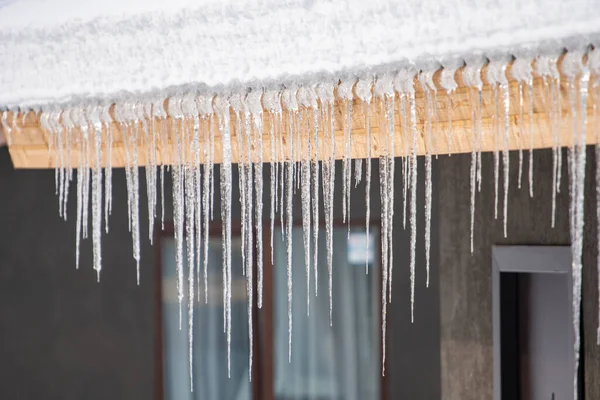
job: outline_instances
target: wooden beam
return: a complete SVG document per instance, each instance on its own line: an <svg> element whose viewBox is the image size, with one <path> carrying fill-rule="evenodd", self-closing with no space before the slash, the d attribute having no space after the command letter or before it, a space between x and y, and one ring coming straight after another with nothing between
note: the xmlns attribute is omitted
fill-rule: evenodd
<svg viewBox="0 0 600 400"><path fill-rule="evenodd" d="M432 149L427 149L427 135L429 127L425 94L416 80L417 144L418 154L423 155L429 151L434 154L467 153L473 150L473 112L472 91L465 86L461 79L462 75L460 69L456 75L459 86L452 96L451 102L445 90L439 89L436 94L437 122L431 117ZM562 147L572 144L572 122L569 110L569 92L564 79L560 88L562 120L557 123L554 131L548 89L537 76L533 83L533 112L531 121L528 114L529 106L528 89L523 87L523 108L520 107L519 84L513 80L509 81L510 104L509 113L509 134L508 147L512 150L529 148L529 133L531 128L533 149L553 147L555 132ZM48 134L40 126L37 115L29 113L18 131L10 134L9 149L15 168L55 168L55 154L48 151ZM496 109L494 91L485 83L483 89L481 150L485 152L504 147L504 119L502 94ZM368 153L363 106L356 98L353 103L353 144L350 155L354 158L366 158ZM403 120L399 114L399 98L396 96L395 129L395 143L394 154L399 157L407 154L407 143L412 143L412 132L409 127L405 133ZM383 122L380 103L374 98L371 108L372 157L378 157L382 152L380 126ZM115 122L113 127L112 167L125 167L126 156L121 129ZM344 104L337 100L334 109L335 126L336 158L343 158L343 120ZM271 161L270 142L271 115L265 112L263 135L263 162ZM587 144L597 143L595 128L593 124L593 95L588 102ZM139 131L138 152L139 166L147 163L147 147L143 139L144 135ZM320 158L326 157L330 150L329 140L320 126ZM171 163L171 144L164 149L157 146L158 163ZM236 118L232 114L231 123L233 142L233 163L239 160L235 138ZM306 132L313 117L311 109L304 109L300 113ZM215 161L220 162L222 153L218 130L215 138ZM71 151L71 164L77 166L77 148L73 147ZM168 120L169 136L176 130L177 122ZM433 78L439 88L439 71ZM9 127L14 115L9 115ZM289 153L284 143L284 155ZM23 119L23 115L17 115L18 121ZM288 126L284 117L284 126Z"/></svg>

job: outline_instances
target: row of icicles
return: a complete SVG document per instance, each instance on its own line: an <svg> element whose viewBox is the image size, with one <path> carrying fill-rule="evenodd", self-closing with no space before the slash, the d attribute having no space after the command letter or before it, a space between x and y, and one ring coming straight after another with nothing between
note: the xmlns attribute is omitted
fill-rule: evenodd
<svg viewBox="0 0 600 400"><path fill-rule="evenodd" d="M329 316L332 324L332 251L335 166L336 151L335 128L343 130L342 189L341 197L343 220L349 223L351 186L365 179L366 237L369 241L372 138L370 117L374 105L380 118L377 138L381 205L382 339L382 369L385 373L387 304L391 301L395 188L395 139L402 142L401 170L403 207L402 226L410 228L411 321L414 321L414 305L417 193L417 138L422 134L426 140L425 171L425 227L426 281L429 285L432 182L431 176L432 149L438 134L447 135L452 144L452 115L447 132L438 130L437 88L432 77L441 66L435 63L421 71L409 66L377 77L344 79L340 82L322 82L308 86L291 85L281 90L254 89L229 95L192 92L144 102L125 100L117 103L43 107L39 119L50 140L50 154L54 158L60 215L66 219L69 186L77 169L76 263L79 267L79 241L92 235L94 268L100 277L102 223L107 233L112 204L112 143L119 132L125 150L129 225L133 240L133 257L136 261L138 284L140 276L139 171L140 148L144 151L149 223L148 238L152 242L155 218L160 214L164 229L165 192L165 170L171 173L180 327L185 293L184 256L187 260L190 378L192 374L193 300L207 302L207 275L209 224L213 221L215 186L220 190L222 227L224 328L227 339L228 374L230 367L232 258L231 260L232 152L238 153L239 198L241 206L242 267L247 280L248 314L250 352L249 367L252 371L253 251L257 251L257 305L261 309L263 297L263 179L263 151L269 151L270 234L271 250L276 221L279 217L286 245L287 261L289 356L291 360L292 320L292 237L294 193L300 191L306 280L306 302L310 303L311 273L317 295L319 203L323 201L329 286ZM500 160L503 167L503 212L505 236L508 207L509 169L509 111L510 101L507 68L512 61L511 75L518 83L521 138L529 138L529 193L533 197L533 133L531 124L533 113L533 72L543 79L542 94L549 112L553 142L553 188L551 226L555 221L556 194L561 191L562 121L571 121L572 146L568 150L571 237L573 253L573 310L576 356L579 348L585 156L588 92L600 87L589 75L600 76L600 52L588 48L555 55L478 57L443 64L440 82L451 104L459 67L468 90L472 112L471 197L471 252L473 248L475 195L481 188L482 98L482 67L487 66L487 80L493 92L495 149L494 154L495 215L498 219ZM356 95L364 112L368 160L352 160L353 100ZM426 106L423 133L418 126L414 86L420 85L425 94ZM9 140L20 132L19 119L3 112L1 122ZM562 115L561 78L565 77L570 113ZM341 101L343 126L335 126L334 101ZM519 172L517 186L522 187L523 147L519 148ZM598 128L596 107L599 97L593 96L593 125ZM213 168L219 156L221 165L218 183ZM529 114L529 126L524 126L523 113ZM91 197L91 229L87 219ZM217 153L215 143L220 144L221 154ZM71 161L76 149L76 165Z"/></svg>

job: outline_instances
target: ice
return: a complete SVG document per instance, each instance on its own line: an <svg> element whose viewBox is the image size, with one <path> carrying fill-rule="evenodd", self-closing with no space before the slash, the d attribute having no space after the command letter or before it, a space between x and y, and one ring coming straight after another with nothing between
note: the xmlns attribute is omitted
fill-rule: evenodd
<svg viewBox="0 0 600 400"><path fill-rule="evenodd" d="M381 198L382 217L381 220L381 253L382 262L381 271L382 275L381 294L382 320L382 326L381 330L382 338L382 375L386 374L385 373L386 343L387 318L388 288L389 266L389 254L388 249L389 245L388 224L388 186L388 181L387 172L388 164L386 156L380 156L379 161L380 194Z"/></svg>
<svg viewBox="0 0 600 400"><path fill-rule="evenodd" d="M101 143L102 124L100 118L100 112L97 106L89 106L86 110L86 115L87 119L92 125L94 136L94 163L92 181L92 228L93 250L93 259L94 269L97 273L97 279L99 280L102 262L101 251L102 217L102 178L101 155Z"/></svg>
<svg viewBox="0 0 600 400"><path fill-rule="evenodd" d="M254 188L256 192L254 208L255 216L257 263L257 268L259 279L259 285L260 289L259 296L259 301L262 305L263 267L263 234L262 230L263 222L263 108L261 103L261 99L263 94L262 90L254 90L249 93L247 97L247 106L251 116L254 133L253 147L255 150L254 173ZM249 292L251 295L253 284L253 271L247 271ZM250 337L250 347L252 347L252 337ZM250 372L252 370L250 362ZM250 224L250 230L253 228ZM252 297L250 294L250 301Z"/></svg>
<svg viewBox="0 0 600 400"><path fill-rule="evenodd" d="M433 148L432 137L432 118L434 107L432 100L432 92L435 93L435 86L433 82L433 74L437 68L419 73L419 79L426 96L427 145L427 150L425 158L425 171L426 175L425 192L425 246L426 268L426 287L429 287L430 266L431 232L431 212L432 190L432 170L431 161L432 163L431 153Z"/></svg>
<svg viewBox="0 0 600 400"><path fill-rule="evenodd" d="M365 217L366 249L369 245L370 211L370 196L371 186L372 164L372 148L371 117L371 98L372 100L371 87L372 83L370 79L362 79L356 84L357 94L362 103L363 111L365 118L365 128L367 139L367 155L366 162L365 185ZM368 275L369 264L367 259L365 262L365 271ZM357 170L357 184L360 175ZM384 95L382 88L381 90L380 97ZM393 87L391 89L393 95Z"/></svg>
<svg viewBox="0 0 600 400"><path fill-rule="evenodd" d="M417 118L416 105L413 80L416 72L413 68L408 68L400 70L394 81L394 87L397 92L408 95L408 107L410 114L410 124L412 135L412 141L410 151L410 188L411 192L410 207L410 222L411 228L410 251L410 274L411 296L411 322L414 322L414 301L416 254L416 211L417 195L416 193L417 187Z"/></svg>
<svg viewBox="0 0 600 400"><path fill-rule="evenodd" d="M175 256L176 260L177 288L179 307L179 327L181 330L182 324L182 307L184 296L183 244L184 240L183 236L185 199L184 194L183 155L183 132L181 101L181 96L177 95L170 98L168 104L168 111L172 119L170 120L171 126L173 149L172 165L171 168L173 187L172 191L173 203L173 212L174 234L176 248L176 252Z"/></svg>
<svg viewBox="0 0 600 400"><path fill-rule="evenodd" d="M452 155L454 145L453 142L453 128L452 124L453 112L453 92L457 89L458 85L455 79L457 69L464 66L464 61L459 59L451 58L452 59L442 60L443 68L440 75L440 85L446 90L448 107L447 111L448 125L448 147L449 155Z"/></svg>
<svg viewBox="0 0 600 400"><path fill-rule="evenodd" d="M307 134L306 139L306 143L302 143L306 152L302 155L301 168L301 196L302 218L304 253L304 259L306 274L307 313L308 313L310 304L310 266L310 233L311 225L310 204L311 200L310 173L310 165L309 161L311 149L309 136Z"/></svg>
<svg viewBox="0 0 600 400"><path fill-rule="evenodd" d="M194 235L195 225L195 190L194 171L189 162L184 166L185 192L185 214L186 246L187 254L188 276L188 330L189 360L190 388L193 392L193 335L194 283L195 249L194 251L195 241Z"/></svg>
<svg viewBox="0 0 600 400"><path fill-rule="evenodd" d="M274 223L277 209L278 193L279 181L279 163L283 160L278 151L281 147L281 142L280 138L281 132L281 117L282 111L280 95L277 91L272 90L264 92L263 103L265 107L269 112L271 117L270 136L270 151L271 155L270 172L270 222L271 264L273 264L274 229L275 229ZM262 308L263 286L263 270L258 270L258 308Z"/></svg>
<svg viewBox="0 0 600 400"><path fill-rule="evenodd" d="M504 140L503 163L504 181L503 179L504 187L504 204L503 217L504 237L507 238L507 223L508 203L509 181L509 130L510 126L509 117L510 101L508 83L502 83L500 87L503 94L504 112Z"/></svg>
<svg viewBox="0 0 600 400"><path fill-rule="evenodd" d="M312 182L312 198L311 202L312 208L312 222L313 226L312 230L313 234L313 266L315 277L315 288L318 283L316 279L318 268L318 237L320 228L319 223L319 173L320 167L318 158L320 153L319 138L319 113L318 106L316 102L316 94L314 94L312 107L313 119L313 135L312 140L313 146L313 150L311 162ZM309 312L310 308L308 308L307 313Z"/></svg>
<svg viewBox="0 0 600 400"><path fill-rule="evenodd" d="M215 100L215 108L219 121L223 159L220 170L221 217L223 228L222 241L224 281L223 282L224 287L226 311L227 358L227 363L228 377L230 377L231 361L231 286L232 282L231 275L231 215L232 193L232 155L230 125L230 111L229 104L225 98L218 96ZM248 287L248 311L249 335L252 336L252 286ZM248 280L252 282L252 268L248 272ZM250 365L251 367L252 359L252 350L250 350Z"/></svg>
<svg viewBox="0 0 600 400"><path fill-rule="evenodd" d="M317 94L321 103L322 113L322 124L323 138L328 140L328 146L324 140L323 147L324 160L322 164L322 186L326 236L326 254L329 279L329 318L330 326L332 323L332 268L333 257L332 253L333 239L333 205L335 170L335 143L334 120L334 85L327 81L317 85ZM315 284L315 296L318 296L318 269L315 268L314 274ZM330 151L327 153L324 151L326 148ZM346 96L350 95L346 92Z"/></svg>
<svg viewBox="0 0 600 400"><path fill-rule="evenodd" d="M363 161L362 159L354 159L355 171L355 185L354 183L355 188L359 185L362 179Z"/></svg>
<svg viewBox="0 0 600 400"><path fill-rule="evenodd" d="M369 85L366 80L359 80L357 84L355 79L343 80L338 87L338 96L343 102L343 121L344 143L342 167L342 222L347 222L349 227L350 220L349 216L350 212L349 208L350 198L351 174L352 129L352 106L353 96L352 89L356 82L358 91L358 84L365 86Z"/></svg>
<svg viewBox="0 0 600 400"><path fill-rule="evenodd" d="M416 233L417 229L416 224L417 182L417 129L416 125L417 121L416 112L416 104L414 95L414 91L409 92L409 103L410 111L411 127L413 134L411 164L411 196L410 213L411 235L410 263L411 285L411 322L414 322L415 282L416 248Z"/></svg>
<svg viewBox="0 0 600 400"><path fill-rule="evenodd" d="M470 180L470 249L472 254L474 249L474 232L476 181L481 182L480 172L481 170L480 148L481 144L481 121L482 99L482 91L483 83L481 79L481 72L482 68L485 64L485 59L482 57L474 57L467 60L466 65L463 71L463 79L467 87L469 87L469 98L471 103L476 102L477 106L472 109L472 113L473 127L472 131L473 139L473 147L471 155Z"/></svg>
<svg viewBox="0 0 600 400"><path fill-rule="evenodd" d="M523 83L519 82L518 86L519 102L519 153L518 176L518 181L517 183L518 189L521 189L522 178L523 166L523 138L524 134L523 111Z"/></svg>
<svg viewBox="0 0 600 400"><path fill-rule="evenodd" d="M402 161L403 169L402 173L403 177L403 228L406 229L407 211L407 195L410 182L410 172L408 139L409 137L408 126L407 101L407 97L405 93L400 93L400 112L402 121L403 145L403 154Z"/></svg>
<svg viewBox="0 0 600 400"><path fill-rule="evenodd" d="M282 94L282 102L287 111L288 133L288 154L286 164L286 171L287 175L285 180L286 188L285 204L286 218L286 236L285 234L286 246L287 293L288 305L287 303L288 323L288 361L291 362L292 348L291 344L292 342L292 244L293 210L294 178L296 154L295 150L300 147L295 144L294 136L297 127L298 111L298 105L296 96L298 91L297 87L292 85L284 90Z"/></svg>
<svg viewBox="0 0 600 400"><path fill-rule="evenodd" d="M104 185L105 193L104 200L105 232L109 233L109 225L108 220L112 210L112 154L113 138L112 119L109 112L110 108L110 105L105 105L101 107L100 114L100 118L102 122L103 128L106 132L107 138L107 142L105 148L105 158L106 162L105 167L105 180Z"/></svg>
<svg viewBox="0 0 600 400"><path fill-rule="evenodd" d="M140 243L139 208L139 175L138 152L138 141L139 119L133 114L134 121L133 133L131 136L132 141L131 145L132 151L132 213L132 229L133 251L133 257L136 262L136 268L137 284L140 285ZM132 109L132 115L135 109Z"/></svg>
<svg viewBox="0 0 600 400"><path fill-rule="evenodd" d="M370 197L371 185L372 163L372 151L370 119L370 102L363 100L363 106L364 112L367 137L367 157L366 162L365 185L365 217L366 247L368 250L369 242L370 214ZM365 262L365 270L368 275L368 259Z"/></svg>
<svg viewBox="0 0 600 400"><path fill-rule="evenodd" d="M586 151L587 114L587 102L590 71L583 63L584 51L578 49L568 53L562 62L563 72L567 78L569 97L571 108L571 116L573 127L572 135L573 142L569 152L571 169L570 173L571 231L572 248L573 310L573 324L575 340L574 346L575 364L573 381L574 399L577 399L578 385L578 375L580 340L580 320L582 269L582 257L584 226L584 194Z"/></svg>

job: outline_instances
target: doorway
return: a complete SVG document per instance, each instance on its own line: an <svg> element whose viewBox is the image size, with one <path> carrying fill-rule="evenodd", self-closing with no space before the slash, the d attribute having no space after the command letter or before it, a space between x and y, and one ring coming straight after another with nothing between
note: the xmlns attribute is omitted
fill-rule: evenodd
<svg viewBox="0 0 600 400"><path fill-rule="evenodd" d="M571 258L570 246L499 246L493 248L493 325L494 347L494 400L573 400L574 336L572 318L572 281L570 272Z"/></svg>

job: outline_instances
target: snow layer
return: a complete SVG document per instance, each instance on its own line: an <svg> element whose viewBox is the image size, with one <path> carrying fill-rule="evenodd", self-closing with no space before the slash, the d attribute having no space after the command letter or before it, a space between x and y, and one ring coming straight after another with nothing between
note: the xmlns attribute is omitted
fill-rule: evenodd
<svg viewBox="0 0 600 400"><path fill-rule="evenodd" d="M173 0L107 0L100 2L82 2L74 0L0 0L0 106L28 106L87 98L113 99L127 93L139 95L154 92L166 95L175 90L190 86L222 91L241 86L273 86L293 80L306 81L324 75L339 77L372 68L376 69L429 58L459 57L503 48L510 51L523 45L535 47L542 42L596 34L600 29L600 0L582 0L567 2L536 0L522 0L517 2L462 0L286 0Z"/></svg>

